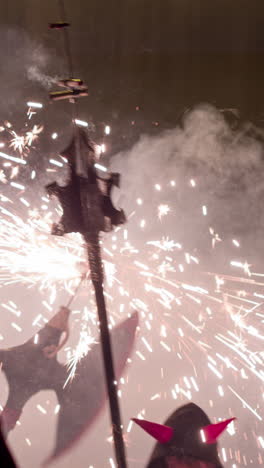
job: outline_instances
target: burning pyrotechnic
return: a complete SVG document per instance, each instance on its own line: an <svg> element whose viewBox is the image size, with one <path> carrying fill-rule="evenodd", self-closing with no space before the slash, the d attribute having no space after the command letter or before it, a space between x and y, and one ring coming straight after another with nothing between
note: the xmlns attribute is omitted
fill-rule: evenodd
<svg viewBox="0 0 264 468"><path fill-rule="evenodd" d="M104 242L102 250L106 278L105 295L109 304L111 328L134 308L140 313L140 335L133 359L134 364L141 371L146 362L155 363L155 375L162 377L152 392L140 374L142 391L139 395L139 404L151 407L157 401L171 399L172 409L175 400L186 400L210 398L210 405L218 415L218 406L225 400L227 407L241 412L240 420L250 418L255 429L246 436L252 440L257 457L261 457L263 435L261 431L263 417L262 402L264 391L263 319L263 278L247 258L241 239L225 240L224 235L211 222L211 211L204 203L199 206L197 217L203 224L203 232L209 234L206 249L186 247L185 239L178 237L179 208L174 199L179 185L176 177L166 183L153 183L149 201L139 192L131 207L130 222L123 228L118 227ZM2 160L0 179L2 184L0 238L0 287L7 294L13 284L37 290L43 299L44 313L35 313L32 328L48 317L55 301L64 289L72 294L82 275L88 268L84 255L84 245L78 233L64 237L53 237L49 234L52 223L61 213L60 208L44 196L32 197L29 188L32 181L38 174L29 171L14 182L11 176L17 164L22 168L30 166L30 152L25 160L16 156L16 152L23 154L36 140L43 128L35 126L22 135L13 134L12 126L8 128L13 154L0 153ZM68 379L73 379L80 361L89 351L97 336L97 324L93 294L91 289L85 296L85 304L89 304L89 310L79 305L73 316L73 326L76 333L75 342L64 350L69 370ZM237 432L226 436L226 446L221 456L227 460L228 467L250 464L250 459L240 444ZM23 332L23 315L15 301L2 300L1 308L15 333ZM53 154L49 159L47 171L64 171L64 159ZM195 179L188 179L183 190L196 194L201 186ZM219 250L227 260L224 266L215 255ZM252 384L260 388L257 396L248 391ZM95 167L102 172L107 172L105 165L96 163ZM176 372L171 374L166 368L166 359ZM186 209L183 216L191 218L193 214ZM197 235L193 225L193 239ZM51 138L58 137L55 131ZM82 286L79 294L84 294Z"/></svg>

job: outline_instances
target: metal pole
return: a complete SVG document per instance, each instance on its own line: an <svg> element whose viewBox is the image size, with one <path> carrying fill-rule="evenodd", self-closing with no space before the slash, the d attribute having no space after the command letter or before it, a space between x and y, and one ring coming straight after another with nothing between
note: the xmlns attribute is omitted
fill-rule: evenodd
<svg viewBox="0 0 264 468"><path fill-rule="evenodd" d="M92 282L94 287L99 323L100 335L106 382L111 416L115 453L118 468L127 468L124 442L123 438L120 411L118 401L117 389L118 389L115 376L110 336L109 331L106 307L103 290L103 271L99 241L99 232L91 232L84 236L88 252L88 258L90 269ZM68 65L70 76L69 78L73 78L73 63L70 44L70 39L67 30L63 30L65 51L68 61ZM66 13L64 4L64 0L58 0L59 4L61 19L66 21ZM74 117L74 109L73 111L73 121L74 129L76 129ZM83 204L84 218L85 216L86 208ZM89 220L92 225L94 220ZM77 152L80 149L76 148Z"/></svg>
<svg viewBox="0 0 264 468"><path fill-rule="evenodd" d="M95 236L86 236L85 239L88 251L88 257L92 282L94 287L99 321L100 334L103 358L106 381L109 398L110 410L112 422L112 428L117 466L120 468L127 468L125 449L122 431L122 426L117 393L117 383L115 377L112 352L105 301L103 290L103 273L102 262L100 253L99 236L93 235Z"/></svg>

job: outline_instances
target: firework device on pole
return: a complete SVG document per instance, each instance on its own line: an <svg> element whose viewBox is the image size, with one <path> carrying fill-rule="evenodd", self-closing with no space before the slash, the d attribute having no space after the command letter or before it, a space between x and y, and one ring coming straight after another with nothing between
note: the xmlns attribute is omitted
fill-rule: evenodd
<svg viewBox="0 0 264 468"><path fill-rule="evenodd" d="M115 445L117 463L120 468L126 468L121 423L117 395L116 376L114 370L112 352L103 287L103 272L99 240L100 231L109 231L125 222L126 218L123 210L119 210L114 207L110 197L112 188L119 185L119 175L115 173L110 174L105 180L99 177L94 166L95 160L95 152L87 134L84 129L78 128L69 145L61 154L67 160L69 168L69 177L67 185L63 187L54 182L46 187L48 194L57 196L63 209L63 214L59 222L52 225L52 232L55 236L78 231L84 238L87 248L91 279L94 287L99 319L102 351L111 413L113 434ZM77 144L79 151L76 150Z"/></svg>
<svg viewBox="0 0 264 468"><path fill-rule="evenodd" d="M119 184L119 174L112 174L106 179L98 178L95 167L96 160L94 148L86 133L75 125L75 119L73 119L73 138L68 148L62 154L67 160L70 174L68 183L65 187L61 187L55 182L47 187L49 195L56 195L60 201L63 209L63 215L59 223L53 225L52 233L56 235L62 235L69 232L78 232L82 234L86 244L92 283L95 291L95 297L99 321L100 335L106 383L109 401L112 425L112 429L116 459L118 468L127 468L120 412L117 393L117 381L115 373L105 300L104 296L103 283L104 278L99 239L100 232L110 231L113 227L124 223L126 219L123 211L115 208L112 203L110 196L112 187ZM65 87L65 91L50 93L51 100L67 99L75 104L76 98L87 94L87 89L83 84L81 80L73 78L73 64L64 5L64 0L58 0L61 14L61 27L64 38L65 53L68 59L69 74L67 79L60 80L59 85Z"/></svg>

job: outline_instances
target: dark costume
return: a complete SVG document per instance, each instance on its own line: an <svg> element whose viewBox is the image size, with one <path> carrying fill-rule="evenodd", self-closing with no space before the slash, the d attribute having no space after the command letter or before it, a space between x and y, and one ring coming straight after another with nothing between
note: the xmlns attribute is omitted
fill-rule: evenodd
<svg viewBox="0 0 264 468"><path fill-rule="evenodd" d="M55 446L49 461L63 453L92 425L106 401L107 395L105 386L100 344L94 344L89 352L80 362L78 366L78 371L72 381L65 386L68 375L67 367L58 362L56 351L61 339L62 333L66 331L69 314L69 309L63 307L43 328L38 331L38 339L36 340L36 335L21 345L7 349L0 349L0 362L8 383L9 391L6 405L0 416L3 424L3 432L6 436L14 427L22 412L24 406L29 399L39 391L49 389L55 391L60 407L57 426ZM117 379L120 378L133 347L138 320L137 312L130 317L123 321L111 330L115 368ZM0 467L4 466L0 460Z"/></svg>
<svg viewBox="0 0 264 468"><path fill-rule="evenodd" d="M189 403L179 408L166 420L165 425L157 424L142 420L134 419L134 421L142 427L147 432L158 440L146 468L159 468L167 467L166 457L175 457L179 460L189 459L188 458L209 463L214 468L223 468L218 455L217 444L217 438L234 418L229 419L213 425L206 414L200 407L193 403Z"/></svg>
<svg viewBox="0 0 264 468"><path fill-rule="evenodd" d="M6 444L1 432L1 428L0 431L0 464L1 468L16 468L16 466L13 458Z"/></svg>

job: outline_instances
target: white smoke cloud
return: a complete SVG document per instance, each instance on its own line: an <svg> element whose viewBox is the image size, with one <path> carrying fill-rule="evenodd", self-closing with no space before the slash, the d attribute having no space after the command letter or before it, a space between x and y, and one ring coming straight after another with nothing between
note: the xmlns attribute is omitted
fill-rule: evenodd
<svg viewBox="0 0 264 468"><path fill-rule="evenodd" d="M40 83L45 89L50 89L52 85L56 84L58 80L58 78L47 75L41 71L41 69L36 65L32 65L28 67L27 72L28 79L32 81Z"/></svg>
<svg viewBox="0 0 264 468"><path fill-rule="evenodd" d="M56 62L54 65L54 54L49 51L44 45L35 40L22 29L6 26L2 26L0 30L0 38L2 54L0 76L1 82L0 105L1 112L4 119L8 112L16 112L20 105L31 95L37 93L41 96L42 92L40 86L43 88L43 96L46 96L46 90L57 80L53 74L60 73L61 62L56 56Z"/></svg>
<svg viewBox="0 0 264 468"><path fill-rule="evenodd" d="M117 154L111 161L112 169L122 173L122 182L124 203L127 208L135 197L140 196L150 202L153 191L149 189L156 183L165 186L171 179L175 179L178 187L177 197L184 197L184 203L177 207L180 217L184 218L184 210L193 205L196 209L199 204L209 204L213 222L222 230L230 232L242 232L250 236L262 233L264 225L261 200L264 192L263 169L263 132L250 124L239 125L234 114L235 124L228 122L224 113L209 105L202 105L185 115L182 124L171 130L165 131L159 135L154 137L143 135L131 150ZM187 186L190 178L194 178L197 182L197 189L195 193L182 187Z"/></svg>

